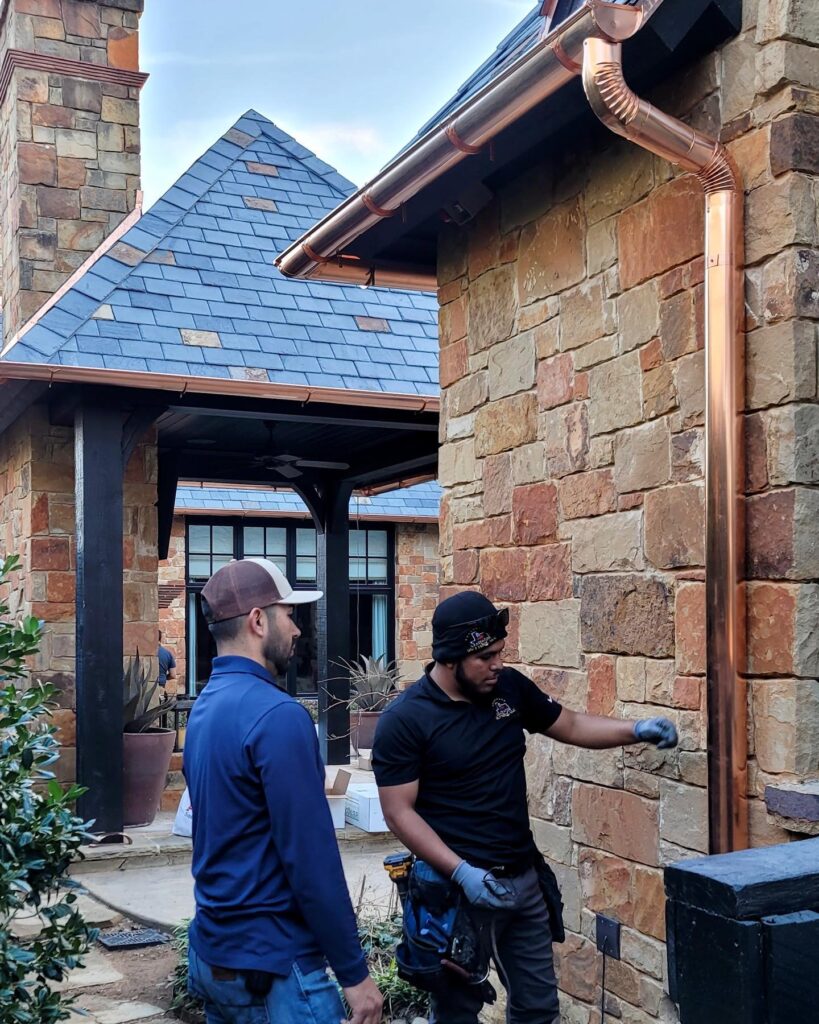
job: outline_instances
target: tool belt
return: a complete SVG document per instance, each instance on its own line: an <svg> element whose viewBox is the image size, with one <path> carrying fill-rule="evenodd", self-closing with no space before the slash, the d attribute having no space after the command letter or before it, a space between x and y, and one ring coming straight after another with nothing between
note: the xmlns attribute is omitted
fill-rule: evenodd
<svg viewBox="0 0 819 1024"><path fill-rule="evenodd" d="M488 981L489 969L488 943L482 941L481 926L476 923L460 888L423 861L415 860L411 870L407 895L404 905L402 939L395 953L399 977L415 987L435 994L456 980L464 984L477 987L484 1002L493 1003L496 997L495 990Z"/></svg>
<svg viewBox="0 0 819 1024"><path fill-rule="evenodd" d="M552 942L563 943L566 937L563 919L563 903L560 889L555 874L540 851L535 849L533 865L537 874L541 892L544 898L548 911Z"/></svg>

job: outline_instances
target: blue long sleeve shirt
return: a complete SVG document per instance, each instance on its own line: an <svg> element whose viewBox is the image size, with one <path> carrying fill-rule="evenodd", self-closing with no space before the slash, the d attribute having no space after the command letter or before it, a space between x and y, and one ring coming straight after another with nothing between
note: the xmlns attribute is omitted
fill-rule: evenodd
<svg viewBox="0 0 819 1024"><path fill-rule="evenodd" d="M296 962L310 970L328 961L343 987L359 984L367 975L324 786L324 770L313 723L307 710L278 687L268 672L251 659L229 656L215 658L211 678L189 714L183 765L193 811L193 873L195 881L196 914L190 930L190 943L207 964L239 970L260 970L286 977Z"/></svg>

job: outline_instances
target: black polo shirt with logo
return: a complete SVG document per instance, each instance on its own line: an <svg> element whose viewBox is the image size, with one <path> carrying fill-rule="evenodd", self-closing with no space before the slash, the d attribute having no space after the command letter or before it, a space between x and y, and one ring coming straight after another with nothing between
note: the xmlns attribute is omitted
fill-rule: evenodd
<svg viewBox="0 0 819 1024"><path fill-rule="evenodd" d="M395 700L380 717L371 758L377 783L381 788L419 781L415 810L453 851L473 865L488 868L496 866L513 867L526 861L533 849L528 813L524 758L526 747L524 732L545 733L559 717L562 707L541 691L534 683L515 669L503 668L490 703L485 705L450 699L427 674Z"/></svg>

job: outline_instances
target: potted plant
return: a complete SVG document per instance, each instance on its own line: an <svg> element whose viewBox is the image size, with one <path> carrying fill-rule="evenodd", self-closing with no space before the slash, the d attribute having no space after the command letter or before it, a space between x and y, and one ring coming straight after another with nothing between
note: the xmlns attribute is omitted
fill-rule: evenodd
<svg viewBox="0 0 819 1024"><path fill-rule="evenodd" d="M155 723L174 708L177 698L169 697L156 701L158 686L155 673L151 673L152 663L150 658L143 662L138 651L124 672L123 771L124 795L123 821L126 828L151 824L155 818L165 786L176 735L174 729L158 727Z"/></svg>
<svg viewBox="0 0 819 1024"><path fill-rule="evenodd" d="M351 688L350 710L351 742L357 754L362 749L371 749L378 720L381 713L396 693L400 677L396 664L392 662L388 663L385 657L374 658L363 656L356 662L341 662L349 672Z"/></svg>

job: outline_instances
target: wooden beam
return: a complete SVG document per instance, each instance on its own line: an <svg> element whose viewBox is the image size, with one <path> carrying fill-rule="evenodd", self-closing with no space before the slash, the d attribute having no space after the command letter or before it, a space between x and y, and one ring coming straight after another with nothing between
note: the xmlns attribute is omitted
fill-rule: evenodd
<svg viewBox="0 0 819 1024"><path fill-rule="evenodd" d="M163 560L168 559L170 540L172 531L175 505L179 476L179 460L176 452L160 451L158 459L157 509L158 529L158 559Z"/></svg>
<svg viewBox="0 0 819 1024"><path fill-rule="evenodd" d="M162 415L166 407L148 406L142 406L136 408L128 417L123 427L122 450L123 469L127 468L128 463L133 452L140 440L153 423Z"/></svg>
<svg viewBox="0 0 819 1024"><path fill-rule="evenodd" d="M37 381L8 381L0 390L0 435L4 432L35 402L48 390L48 384Z"/></svg>
<svg viewBox="0 0 819 1024"><path fill-rule="evenodd" d="M119 409L92 404L79 406L75 416L75 486L77 561L76 618L77 782L88 789L78 802L79 814L87 820L94 819L93 832L120 832L123 824L123 509L122 414Z"/></svg>
<svg viewBox="0 0 819 1024"><path fill-rule="evenodd" d="M313 493L311 503L316 509L318 564L318 584L324 595L317 608L316 624L317 634L319 705L319 738L325 763L335 765L349 764L350 736L350 677L341 662L350 658L349 563L349 501L353 486L347 481L332 481Z"/></svg>
<svg viewBox="0 0 819 1024"><path fill-rule="evenodd" d="M296 413L279 411L267 404L250 409L201 405L201 400L195 405L189 406L177 403L169 407L168 412L181 415L219 417L236 419L269 420L274 422L356 427L363 428L405 430L425 432L438 432L437 414L425 413L396 413L394 418L386 417L383 410L375 410L372 417L367 416L366 410L357 409L349 416L339 415L337 406L326 414L306 409Z"/></svg>

